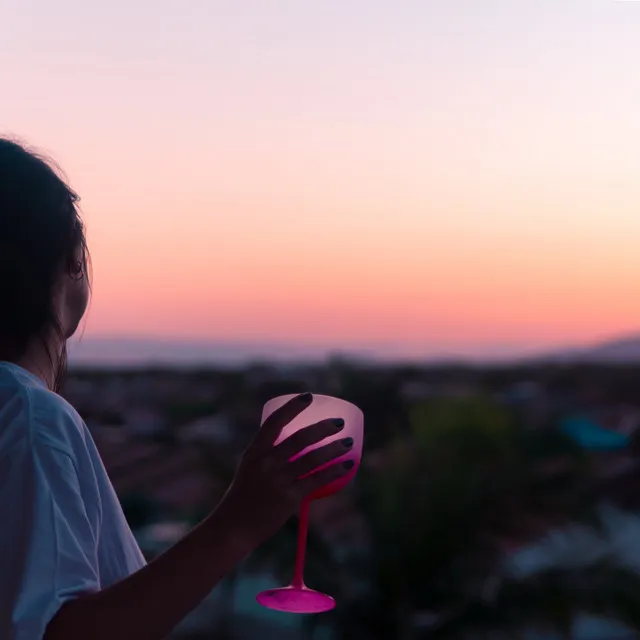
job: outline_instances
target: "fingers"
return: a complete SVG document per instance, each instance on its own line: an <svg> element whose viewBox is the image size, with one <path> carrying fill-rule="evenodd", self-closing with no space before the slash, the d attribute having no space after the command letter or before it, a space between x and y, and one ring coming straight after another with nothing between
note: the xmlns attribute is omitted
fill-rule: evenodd
<svg viewBox="0 0 640 640"><path fill-rule="evenodd" d="M334 464L322 470L305 477L297 481L294 486L295 486L297 494L303 498L332 482L339 479L348 474L353 470L355 463L353 460L348 460L342 463Z"/></svg>
<svg viewBox="0 0 640 640"><path fill-rule="evenodd" d="M313 398L311 393L304 393L293 398L276 410L267 418L256 436L255 443L259 448L267 448L271 447L278 437L283 428L307 408L311 403Z"/></svg>
<svg viewBox="0 0 640 640"><path fill-rule="evenodd" d="M300 478L350 451L353 446L353 438L345 438L340 440L332 442L324 446L318 448L304 455L290 463L289 469L293 478Z"/></svg>
<svg viewBox="0 0 640 640"><path fill-rule="evenodd" d="M308 447L322 441L322 440L339 432L344 426L344 420L338 418L324 420L299 430L287 438L276 447L274 452L278 459L283 463L287 462Z"/></svg>

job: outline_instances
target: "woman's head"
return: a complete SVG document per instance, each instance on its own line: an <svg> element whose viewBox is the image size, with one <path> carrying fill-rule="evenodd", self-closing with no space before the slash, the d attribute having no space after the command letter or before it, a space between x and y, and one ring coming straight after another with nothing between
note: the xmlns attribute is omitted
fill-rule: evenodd
<svg viewBox="0 0 640 640"><path fill-rule="evenodd" d="M89 260L83 224L76 207L77 197L50 163L18 143L0 137L0 360L20 362L34 351L45 354L51 374L46 376L52 387L58 388L66 365L66 340L75 332L86 309L89 295Z"/></svg>

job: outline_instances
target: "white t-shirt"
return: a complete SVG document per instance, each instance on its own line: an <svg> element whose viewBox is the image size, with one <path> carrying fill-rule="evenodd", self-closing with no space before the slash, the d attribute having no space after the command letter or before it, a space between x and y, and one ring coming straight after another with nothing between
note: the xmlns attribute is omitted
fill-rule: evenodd
<svg viewBox="0 0 640 640"><path fill-rule="evenodd" d="M60 396L48 390L41 380L16 365L0 362L0 639L5 640L38 640L42 638L47 625L64 602L84 592L100 590L126 577L145 565L145 561L126 521L119 502L89 431L77 412Z"/></svg>

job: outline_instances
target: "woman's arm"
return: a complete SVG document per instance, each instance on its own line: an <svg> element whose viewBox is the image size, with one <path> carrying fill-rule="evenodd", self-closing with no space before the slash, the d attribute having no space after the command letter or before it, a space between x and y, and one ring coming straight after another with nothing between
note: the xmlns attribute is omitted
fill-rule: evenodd
<svg viewBox="0 0 640 640"><path fill-rule="evenodd" d="M326 420L301 430L274 447L281 429L306 407L311 399L300 396L272 414L243 456L233 483L217 509L178 543L134 574L101 591L79 596L63 605L47 626L45 640L158 640L166 637L181 620L198 605L233 567L266 538L275 533L296 510L304 496L347 473L350 466L336 463L312 474L313 470L342 455L351 442L335 441L292 460L304 449L339 431L344 424L342 420Z"/></svg>
<svg viewBox="0 0 640 640"><path fill-rule="evenodd" d="M165 638L178 623L201 602L229 571L261 541L241 526L240 520L224 504L174 546L136 573L116 584L96 593L81 596L65 604L48 626L44 640L99 640L156 639Z"/></svg>

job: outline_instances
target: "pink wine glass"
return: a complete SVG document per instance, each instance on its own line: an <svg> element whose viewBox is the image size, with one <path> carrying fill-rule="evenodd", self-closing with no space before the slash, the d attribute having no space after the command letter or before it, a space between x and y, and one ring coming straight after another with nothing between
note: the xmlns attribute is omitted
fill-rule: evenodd
<svg viewBox="0 0 640 640"><path fill-rule="evenodd" d="M308 527L309 507L312 500L327 497L343 489L355 475L362 456L364 417L362 411L351 403L335 397L314 394L312 403L289 424L285 426L275 444L277 444L300 429L325 419L342 418L345 422L343 429L322 441L303 450L297 457L335 440L350 437L354 440L352 448L340 457L319 467L314 471L349 460L354 460L354 466L347 474L317 490L305 498L301 504L297 547L293 580L289 586L264 591L257 596L257 601L266 608L293 613L317 613L332 610L335 606L335 600L330 596L311 589L304 584L303 575ZM277 397L267 402L263 410L261 425L276 410L296 396L295 394Z"/></svg>

